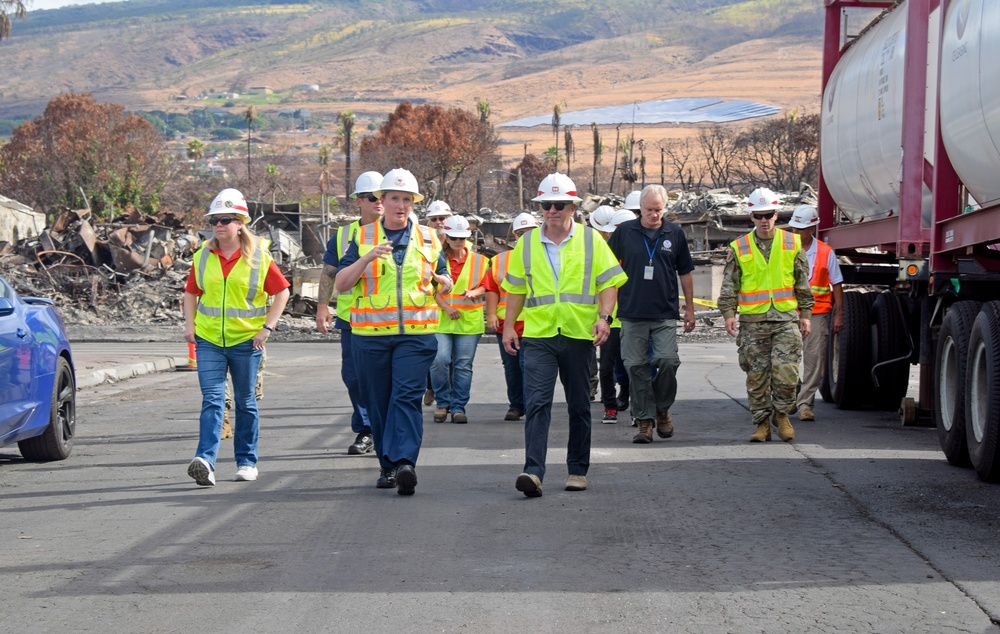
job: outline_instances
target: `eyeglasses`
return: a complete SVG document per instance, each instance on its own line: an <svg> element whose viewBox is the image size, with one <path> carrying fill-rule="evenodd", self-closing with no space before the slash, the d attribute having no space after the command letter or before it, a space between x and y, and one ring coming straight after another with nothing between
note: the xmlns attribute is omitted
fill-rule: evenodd
<svg viewBox="0 0 1000 634"><path fill-rule="evenodd" d="M541 206L543 210L548 211L554 207L556 211L563 211L565 207L568 203L564 202L542 202Z"/></svg>
<svg viewBox="0 0 1000 634"><path fill-rule="evenodd" d="M216 224L228 225L237 219L230 217L219 217L213 216L208 219L209 224L214 227Z"/></svg>
<svg viewBox="0 0 1000 634"><path fill-rule="evenodd" d="M768 213L751 213L753 220L769 220L775 216L776 212L773 211Z"/></svg>
<svg viewBox="0 0 1000 634"><path fill-rule="evenodd" d="M435 216L428 218L429 223L430 222L439 222L443 223L446 217L442 216Z"/></svg>
<svg viewBox="0 0 1000 634"><path fill-rule="evenodd" d="M367 201L372 203L376 202L381 199L373 194L368 194L366 195L359 195L358 198L359 200L363 200L367 199Z"/></svg>
<svg viewBox="0 0 1000 634"><path fill-rule="evenodd" d="M461 237L446 236L446 237L448 240L459 241L465 241L466 239L467 238Z"/></svg>

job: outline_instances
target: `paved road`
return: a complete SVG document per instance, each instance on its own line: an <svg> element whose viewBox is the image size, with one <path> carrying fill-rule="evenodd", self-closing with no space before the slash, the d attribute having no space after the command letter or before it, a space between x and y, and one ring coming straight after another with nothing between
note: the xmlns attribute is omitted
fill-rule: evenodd
<svg viewBox="0 0 1000 634"><path fill-rule="evenodd" d="M751 445L743 382L732 344L683 345L680 400L672 412L678 431L673 439L632 446L629 424L594 425L590 491L565 493L565 413L557 404L544 497L527 500L513 488L523 460L522 425L503 422L502 372L495 344L483 345L477 357L469 426L427 423L416 496L375 489L376 459L347 456L349 407L340 387L337 344L271 344L262 417L260 480L234 484L232 459L219 461L219 486L198 489L184 473L195 446L199 397L195 375L169 372L86 389L79 394L80 441L71 459L59 464L25 464L13 448L0 448L0 599L7 626L23 632L527 632L1000 632L1000 486L980 484L971 472L946 465L932 429L903 429L894 414L840 412L820 403L816 423L797 423L797 442Z"/></svg>

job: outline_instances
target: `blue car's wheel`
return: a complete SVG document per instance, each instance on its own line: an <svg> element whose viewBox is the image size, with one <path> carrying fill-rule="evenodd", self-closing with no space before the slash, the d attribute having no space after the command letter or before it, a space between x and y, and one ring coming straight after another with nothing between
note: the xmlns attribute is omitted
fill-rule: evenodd
<svg viewBox="0 0 1000 634"><path fill-rule="evenodd" d="M54 380L49 424L42 435L19 442L19 449L25 459L35 461L52 461L66 459L72 451L75 433L75 396L76 390L74 373L66 359L59 356Z"/></svg>

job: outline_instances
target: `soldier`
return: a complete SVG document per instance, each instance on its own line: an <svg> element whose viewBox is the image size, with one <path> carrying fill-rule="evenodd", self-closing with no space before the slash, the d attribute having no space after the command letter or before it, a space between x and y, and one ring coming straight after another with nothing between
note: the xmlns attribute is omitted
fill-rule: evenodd
<svg viewBox="0 0 1000 634"><path fill-rule="evenodd" d="M794 406L798 379L798 368L802 355L802 336L809 336L814 299L810 289L808 264L797 235L775 228L778 205L777 196L767 188L752 191L747 203L756 229L730 243L718 305L730 336L737 336L740 368L748 374L746 382L751 415L756 428L750 439L751 443L771 440L770 423L772 416L780 438L786 442L794 439L794 430L786 413Z"/></svg>

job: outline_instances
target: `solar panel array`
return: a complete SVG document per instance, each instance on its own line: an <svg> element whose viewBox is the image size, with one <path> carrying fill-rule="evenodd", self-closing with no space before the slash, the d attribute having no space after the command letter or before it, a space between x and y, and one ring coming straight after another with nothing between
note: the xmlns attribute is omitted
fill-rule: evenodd
<svg viewBox="0 0 1000 634"><path fill-rule="evenodd" d="M626 123L647 124L665 124L723 123L778 114L781 109L767 104L743 100L727 100L719 98L678 98L590 109L563 113L560 119L561 125L576 125L585 126L595 122L600 125L613 125ZM498 127L531 127L551 124L551 114L525 118L502 124Z"/></svg>

